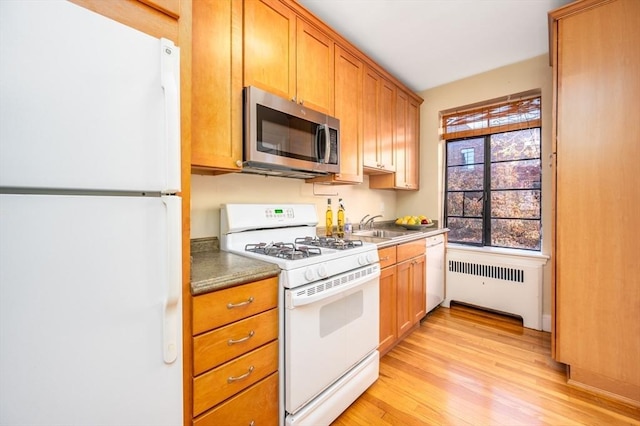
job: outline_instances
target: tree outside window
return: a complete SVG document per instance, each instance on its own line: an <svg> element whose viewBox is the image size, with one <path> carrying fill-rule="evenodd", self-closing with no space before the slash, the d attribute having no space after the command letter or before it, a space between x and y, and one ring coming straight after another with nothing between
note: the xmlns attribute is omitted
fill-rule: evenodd
<svg viewBox="0 0 640 426"><path fill-rule="evenodd" d="M517 130L489 133L479 136L447 140L446 145L446 191L445 214L446 225L450 230L448 238L450 242L482 246L489 246L536 250L541 250L541 145L540 140L541 128L537 127L523 128ZM537 114L539 118L539 97Z"/></svg>

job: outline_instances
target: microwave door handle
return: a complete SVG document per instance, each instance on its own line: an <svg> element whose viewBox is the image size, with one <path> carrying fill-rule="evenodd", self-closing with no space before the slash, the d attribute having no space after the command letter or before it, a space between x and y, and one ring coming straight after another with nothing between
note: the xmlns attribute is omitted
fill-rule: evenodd
<svg viewBox="0 0 640 426"><path fill-rule="evenodd" d="M328 124L324 124L319 126L318 125L319 139L321 138L324 140L319 140L319 147L324 147L324 150L321 150L318 157L326 164L330 163L329 162L331 152L330 151L330 142Z"/></svg>

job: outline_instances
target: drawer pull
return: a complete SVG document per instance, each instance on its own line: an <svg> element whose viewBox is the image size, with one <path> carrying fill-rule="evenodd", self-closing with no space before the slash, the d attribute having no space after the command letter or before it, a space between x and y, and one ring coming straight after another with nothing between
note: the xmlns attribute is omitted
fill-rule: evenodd
<svg viewBox="0 0 640 426"><path fill-rule="evenodd" d="M250 298L245 301L234 304L232 303L228 303L227 306L228 309L231 309L248 305L254 301L254 297L252 295Z"/></svg>
<svg viewBox="0 0 640 426"><path fill-rule="evenodd" d="M390 256L386 256L386 257L381 258L378 260L382 261L386 261L390 259Z"/></svg>
<svg viewBox="0 0 640 426"><path fill-rule="evenodd" d="M249 426L255 426L255 422L253 419L249 424Z"/></svg>
<svg viewBox="0 0 640 426"><path fill-rule="evenodd" d="M227 381L229 384L234 382L237 381L242 380L248 377L254 370L254 366L250 366L247 372L246 373L241 375L242 376L234 377L232 376L227 379Z"/></svg>
<svg viewBox="0 0 640 426"><path fill-rule="evenodd" d="M251 330L248 335L242 338L235 340L233 339L229 339L228 341L228 345L231 346L231 345L244 342L248 340L252 337L253 337L255 333L254 330Z"/></svg>

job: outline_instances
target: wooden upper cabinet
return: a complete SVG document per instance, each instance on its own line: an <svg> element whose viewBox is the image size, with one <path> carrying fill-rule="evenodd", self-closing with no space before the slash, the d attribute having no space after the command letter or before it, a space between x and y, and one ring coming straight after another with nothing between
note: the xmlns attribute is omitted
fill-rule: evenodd
<svg viewBox="0 0 640 426"><path fill-rule="evenodd" d="M272 93L302 104L310 108L329 114L333 114L334 42L329 36L297 16L295 12L278 0L253 0L245 2L244 39L244 86L255 86Z"/></svg>
<svg viewBox="0 0 640 426"><path fill-rule="evenodd" d="M255 86L285 98L294 99L296 95L296 15L293 11L278 0L251 0L244 3L244 86Z"/></svg>
<svg viewBox="0 0 640 426"><path fill-rule="evenodd" d="M396 170L395 174L387 174L371 175L370 180L370 188L377 189L394 189L415 190L419 189L419 148L420 132L419 119L421 102L397 87L395 101L395 150Z"/></svg>
<svg viewBox="0 0 640 426"><path fill-rule="evenodd" d="M363 147L362 138L363 134L362 107L362 89L363 67L362 61L339 46L335 46L335 115L340 121L340 173L306 180L310 182L319 182L340 184L359 183L363 182Z"/></svg>
<svg viewBox="0 0 640 426"><path fill-rule="evenodd" d="M325 34L313 26L298 17L297 26L296 55L297 59L296 76L296 93L295 100L306 107L332 115L334 111L334 42Z"/></svg>
<svg viewBox="0 0 640 426"><path fill-rule="evenodd" d="M240 3L233 0L198 0L193 3L193 16L192 39L193 46L192 69L192 140L191 160L192 169L198 170L203 169L212 173L234 171L240 171L242 156L242 105L241 56L242 47L241 20L242 12Z"/></svg>
<svg viewBox="0 0 640 426"><path fill-rule="evenodd" d="M365 69L363 85L363 111L364 133L364 172L368 174L389 173L395 171L395 159L394 142L395 86L368 65Z"/></svg>

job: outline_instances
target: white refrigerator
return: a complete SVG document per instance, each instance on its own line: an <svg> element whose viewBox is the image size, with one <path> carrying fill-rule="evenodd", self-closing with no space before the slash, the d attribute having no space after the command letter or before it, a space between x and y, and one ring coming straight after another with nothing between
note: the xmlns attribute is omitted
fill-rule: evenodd
<svg viewBox="0 0 640 426"><path fill-rule="evenodd" d="M180 184L179 49L169 40L155 38L65 1L1 0L0 5L0 425L182 425L181 211Z"/></svg>

